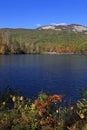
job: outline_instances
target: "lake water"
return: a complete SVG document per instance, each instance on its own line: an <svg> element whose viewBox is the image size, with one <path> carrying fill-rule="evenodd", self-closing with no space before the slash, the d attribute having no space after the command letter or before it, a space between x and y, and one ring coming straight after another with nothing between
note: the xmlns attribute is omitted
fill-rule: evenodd
<svg viewBox="0 0 87 130"><path fill-rule="evenodd" d="M15 89L16 90L21 91L22 95L32 96L36 96L40 91L43 91L48 92L52 94L63 94L68 99L66 100L71 100L75 101L80 98L80 96L78 90L80 88L84 89L87 85L87 55L0 55L0 87L1 89L7 86L8 85Z"/></svg>

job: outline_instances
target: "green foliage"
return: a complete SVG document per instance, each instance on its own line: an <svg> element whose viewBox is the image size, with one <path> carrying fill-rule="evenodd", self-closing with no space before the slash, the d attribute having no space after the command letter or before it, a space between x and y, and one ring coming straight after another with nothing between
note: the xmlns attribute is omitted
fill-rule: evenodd
<svg viewBox="0 0 87 130"><path fill-rule="evenodd" d="M78 101L77 104L77 111L76 111L80 118L82 119L87 118L87 100L85 99L81 100L83 101Z"/></svg>
<svg viewBox="0 0 87 130"><path fill-rule="evenodd" d="M47 30L37 30L19 29L10 29L6 31L4 30L0 30L0 54L18 54L22 53L31 54L31 53L35 54L51 52L62 53L74 53L87 54L87 35L82 33L76 33L59 31Z"/></svg>
<svg viewBox="0 0 87 130"><path fill-rule="evenodd" d="M81 89L80 87L79 91L80 95L81 95L82 99L86 99L87 101L87 87L84 88L86 89Z"/></svg>
<svg viewBox="0 0 87 130"><path fill-rule="evenodd" d="M71 108L66 108L66 107L62 105L62 97L63 96L54 94L55 95L49 95L45 93L40 93L37 98L38 99L33 100L33 101L28 98L24 98L24 97L17 94L14 94L13 91L8 88L7 88L2 92L6 94L8 98L8 102L7 101L6 99L2 100L3 99L2 96L4 95L3 93L1 97L0 95L0 130L86 130L87 128L87 99L85 99L85 98L79 101L73 106L69 107ZM6 107L9 100L11 101L12 107ZM85 89L84 93L86 91ZM61 105L60 103L61 102Z"/></svg>

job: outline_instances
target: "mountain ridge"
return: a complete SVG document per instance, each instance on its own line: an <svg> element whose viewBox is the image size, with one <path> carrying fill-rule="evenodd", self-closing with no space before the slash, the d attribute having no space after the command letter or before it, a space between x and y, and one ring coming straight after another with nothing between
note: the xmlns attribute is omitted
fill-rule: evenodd
<svg viewBox="0 0 87 130"><path fill-rule="evenodd" d="M87 54L87 27L82 25L76 24L71 24L69 25L58 25L42 26L38 28L33 29L17 28L1 28L0 31L0 54L40 54L47 53L53 54L66 53Z"/></svg>
<svg viewBox="0 0 87 130"><path fill-rule="evenodd" d="M0 30L13 30L11 29L16 30L35 30L40 29L38 30L43 29L47 29L48 26L48 29L52 29L55 27L56 28L61 28L62 29L67 28L68 30L68 28L81 27L85 28L87 31L87 26L79 24L73 23L71 24L66 25L60 24L50 25L46 25L34 28L35 29L31 28L10 28L12 27L8 28L10 27L0 28ZM52 27L53 28L51 28L51 27Z"/></svg>
<svg viewBox="0 0 87 130"><path fill-rule="evenodd" d="M87 27L83 25L77 24L71 24L67 25L52 25L42 26L36 29L42 30L43 29L49 29L57 31L65 31L78 32L87 32Z"/></svg>

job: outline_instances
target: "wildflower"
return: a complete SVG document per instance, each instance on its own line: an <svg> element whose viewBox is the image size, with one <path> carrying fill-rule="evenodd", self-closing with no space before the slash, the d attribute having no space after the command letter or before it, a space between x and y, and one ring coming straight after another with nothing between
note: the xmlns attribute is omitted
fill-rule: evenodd
<svg viewBox="0 0 87 130"><path fill-rule="evenodd" d="M16 101L16 97L14 96L13 95L12 101L15 102Z"/></svg>
<svg viewBox="0 0 87 130"><path fill-rule="evenodd" d="M42 108L41 105L38 105L36 108L37 108L40 112Z"/></svg>
<svg viewBox="0 0 87 130"><path fill-rule="evenodd" d="M56 95L56 94L52 96L49 96L48 100L46 101L50 102L54 102L54 103L58 101L61 101L62 97L61 95Z"/></svg>
<svg viewBox="0 0 87 130"><path fill-rule="evenodd" d="M72 105L70 108L70 110L73 110L74 109Z"/></svg>
<svg viewBox="0 0 87 130"><path fill-rule="evenodd" d="M41 116L43 116L43 112L41 111L39 111L39 116L43 117Z"/></svg>
<svg viewBox="0 0 87 130"><path fill-rule="evenodd" d="M21 107L21 105L19 105L18 108L19 110Z"/></svg>
<svg viewBox="0 0 87 130"><path fill-rule="evenodd" d="M24 109L26 110L28 107L28 105L26 104Z"/></svg>
<svg viewBox="0 0 87 130"><path fill-rule="evenodd" d="M84 114L79 114L80 118L83 119L85 118Z"/></svg>
<svg viewBox="0 0 87 130"><path fill-rule="evenodd" d="M31 110L34 110L35 108L35 104L32 103L31 108Z"/></svg>
<svg viewBox="0 0 87 130"><path fill-rule="evenodd" d="M59 123L58 121L58 125L61 125L60 121Z"/></svg>
<svg viewBox="0 0 87 130"><path fill-rule="evenodd" d="M37 121L36 117L34 120Z"/></svg>
<svg viewBox="0 0 87 130"><path fill-rule="evenodd" d="M47 105L47 103L42 103L41 105L44 109Z"/></svg>
<svg viewBox="0 0 87 130"><path fill-rule="evenodd" d="M23 100L23 96L21 96L20 99L21 102Z"/></svg>
<svg viewBox="0 0 87 130"><path fill-rule="evenodd" d="M61 95L56 95L56 94L53 96L54 100L59 101L61 101L62 97Z"/></svg>
<svg viewBox="0 0 87 130"><path fill-rule="evenodd" d="M1 104L5 105L7 103L4 102Z"/></svg>
<svg viewBox="0 0 87 130"><path fill-rule="evenodd" d="M59 110L57 108L56 113L59 113Z"/></svg>
<svg viewBox="0 0 87 130"><path fill-rule="evenodd" d="M34 101L35 106L37 106L39 103L39 101L37 100Z"/></svg>
<svg viewBox="0 0 87 130"><path fill-rule="evenodd" d="M53 96L49 96L47 100L48 104L50 102L52 102L53 98Z"/></svg>

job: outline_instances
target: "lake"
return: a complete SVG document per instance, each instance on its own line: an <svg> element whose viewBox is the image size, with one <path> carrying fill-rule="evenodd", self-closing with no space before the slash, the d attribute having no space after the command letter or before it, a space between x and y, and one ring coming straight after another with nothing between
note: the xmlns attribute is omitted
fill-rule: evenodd
<svg viewBox="0 0 87 130"><path fill-rule="evenodd" d="M79 87L80 88L84 89L87 85L87 55L50 55L44 54L42 55L0 55L0 89L1 89L9 85L10 86L14 89L21 92L22 95L26 95L30 97L35 96L41 91L50 93L51 94L63 94L66 98L69 101L75 101L79 99L80 99L80 95L78 91Z"/></svg>

